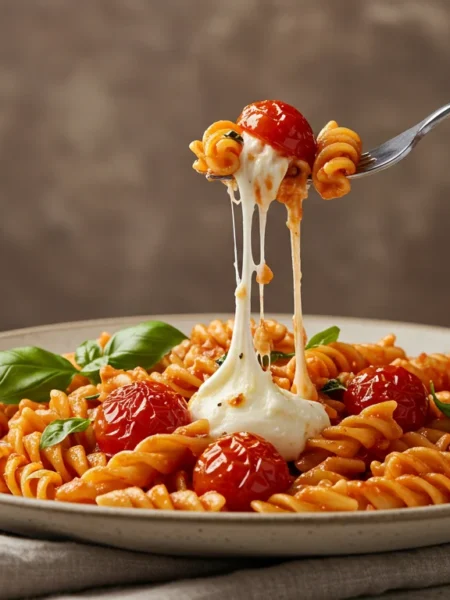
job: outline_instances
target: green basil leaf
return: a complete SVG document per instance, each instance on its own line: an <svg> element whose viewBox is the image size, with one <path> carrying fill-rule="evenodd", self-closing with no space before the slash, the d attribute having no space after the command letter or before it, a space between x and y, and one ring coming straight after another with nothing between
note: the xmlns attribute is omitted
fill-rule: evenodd
<svg viewBox="0 0 450 600"><path fill-rule="evenodd" d="M336 326L333 326L325 330L314 335L305 346L305 349L309 349L317 347L322 345L326 345L337 341L340 333L340 328Z"/></svg>
<svg viewBox="0 0 450 600"><path fill-rule="evenodd" d="M347 389L345 385L344 385L337 379L331 379L321 388L321 392L326 393L324 394L329 394L336 391L343 390L345 391Z"/></svg>
<svg viewBox="0 0 450 600"><path fill-rule="evenodd" d="M92 340L87 340L76 349L75 356L76 363L82 368L102 356L102 349L96 341Z"/></svg>
<svg viewBox="0 0 450 600"><path fill-rule="evenodd" d="M221 366L225 361L228 353L225 353L215 361L218 366Z"/></svg>
<svg viewBox="0 0 450 600"><path fill-rule="evenodd" d="M104 349L104 355L108 358L107 362L114 367L127 370L140 366L147 370L151 368L178 344L186 338L184 334L172 326L161 321L149 321L120 331L111 338Z"/></svg>
<svg viewBox="0 0 450 600"><path fill-rule="evenodd" d="M108 363L117 368L126 369L131 369L137 366L149 369L165 356L171 349L186 338L184 334L170 325L159 321L149 321L120 331L111 338L104 349L104 354L108 359Z"/></svg>
<svg viewBox="0 0 450 600"><path fill-rule="evenodd" d="M90 363L84 366L84 368L79 373L90 379L92 383L100 383L100 377L99 373L101 368L102 367L107 365L109 361L107 356L103 355Z"/></svg>
<svg viewBox="0 0 450 600"><path fill-rule="evenodd" d="M18 404L24 397L37 402L49 401L49 394L52 389L66 390L78 370L66 359L61 356L37 347L28 346L0 352L0 402L7 404Z"/></svg>
<svg viewBox="0 0 450 600"><path fill-rule="evenodd" d="M89 401L98 399L100 395L99 392L98 394L94 394L89 396L86 396L84 399Z"/></svg>
<svg viewBox="0 0 450 600"><path fill-rule="evenodd" d="M40 442L40 449L44 449L62 442L65 438L71 434L85 431L91 423L90 419L78 418L70 418L68 419L56 420L47 425L42 434Z"/></svg>
<svg viewBox="0 0 450 600"><path fill-rule="evenodd" d="M85 365L80 373L87 377L94 383L98 383L100 379L99 372L102 367L108 364L118 369L128 370L140 366L146 369L150 369L174 347L186 338L184 334L169 324L158 321L148 321L135 326L124 329L116 333L108 342L103 350L103 354Z"/></svg>
<svg viewBox="0 0 450 600"><path fill-rule="evenodd" d="M450 404L442 402L437 398L435 390L434 384L431 380L430 383L430 391L434 402L436 406L446 417L450 417Z"/></svg>
<svg viewBox="0 0 450 600"><path fill-rule="evenodd" d="M231 130L223 135L226 138L230 138L240 143L243 143L243 137L237 132L233 130Z"/></svg>
<svg viewBox="0 0 450 600"><path fill-rule="evenodd" d="M295 356L295 352L293 353L285 353L276 351L272 351L270 356L271 362L272 364L282 360L290 359Z"/></svg>

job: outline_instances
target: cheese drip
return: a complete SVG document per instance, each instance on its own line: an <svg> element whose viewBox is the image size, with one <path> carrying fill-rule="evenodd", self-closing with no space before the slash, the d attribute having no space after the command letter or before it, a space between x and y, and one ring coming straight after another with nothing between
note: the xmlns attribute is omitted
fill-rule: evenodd
<svg viewBox="0 0 450 600"><path fill-rule="evenodd" d="M200 388L190 401L190 410L194 419L208 418L212 437L218 437L224 434L246 431L258 434L273 444L286 460L295 460L304 448L307 439L319 433L329 422L326 412L320 403L308 400L281 389L273 383L270 371L264 371L258 361L251 332L251 294L252 278L257 269L253 259L251 241L252 221L255 205L260 211L260 236L264 240L266 215L270 205L274 199L289 166L289 159L282 156L270 146L244 132L243 148L240 157L240 168L234 175L239 189L243 220L243 244L242 267L235 292L236 306L234 330L228 354L223 364ZM296 335L296 354L302 353L304 358L301 318L301 314L294 319L301 335ZM298 372L298 390L304 390L302 379L305 371L300 360ZM264 262L264 249L261 243L261 262ZM294 270L300 267L299 260L294 262ZM301 305L296 302L296 311L301 310Z"/></svg>

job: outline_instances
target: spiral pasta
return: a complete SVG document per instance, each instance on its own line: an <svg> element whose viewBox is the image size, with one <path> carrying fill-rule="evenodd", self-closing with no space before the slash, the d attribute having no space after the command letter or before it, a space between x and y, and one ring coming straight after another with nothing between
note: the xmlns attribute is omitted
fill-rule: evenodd
<svg viewBox="0 0 450 600"><path fill-rule="evenodd" d="M306 442L305 451L296 462L297 468L301 471L307 471L320 464L326 456L334 455L343 458L354 458L362 448L368 449L378 446L382 442L387 444L392 440L400 438L403 434L402 430L393 417L397 404L393 400L367 407L359 415L346 417L337 425L325 428L318 437L311 438ZM301 482L303 474L296 480ZM311 476L305 475L306 479Z"/></svg>
<svg viewBox="0 0 450 600"><path fill-rule="evenodd" d="M9 429L6 438L17 453L25 456L29 455L24 443L24 439L29 448L34 445L29 436L34 433L38 434L35 445L39 446L40 435L49 423L58 419L64 419L74 417L87 418L92 410L86 398L90 394L97 393L97 387L89 385L78 389L68 396L63 391L53 390L50 395L50 400L48 404L42 404L24 400L20 402L19 409L9 422ZM95 437L91 426L85 432L74 434L73 439L74 443L83 446L88 452L92 452L96 444Z"/></svg>
<svg viewBox="0 0 450 600"><path fill-rule="evenodd" d="M219 512L225 509L225 498L219 493L212 491L199 496L193 490L181 490L170 493L164 484L159 484L152 487L149 491L145 492L140 487L133 487L122 490L117 490L101 495L96 498L96 503L101 506L171 510L179 510L201 512Z"/></svg>
<svg viewBox="0 0 450 600"><path fill-rule="evenodd" d="M447 475L440 473L425 473L421 475L402 475L394 479L382 476L372 477L365 481L347 480L343 479L332 485L328 481L317 485L306 486L293 496L286 494L278 494L273 496L266 502L256 501L252 502L252 509L257 512L301 512L334 511L381 510L442 504L450 502L450 479Z"/></svg>
<svg viewBox="0 0 450 600"><path fill-rule="evenodd" d="M358 134L350 129L338 126L337 121L330 121L320 132L317 138L317 152L312 171L313 186L324 199L330 199L340 197L348 194L352 186L347 176L355 174L361 155L361 140Z"/></svg>
<svg viewBox="0 0 450 600"><path fill-rule="evenodd" d="M62 484L61 476L56 472L44 468L41 462L28 462L24 456L13 453L8 458L5 464L3 475L4 481L10 493L17 496L22 496L30 498L47 499L54 499L55 495L55 489Z"/></svg>
<svg viewBox="0 0 450 600"><path fill-rule="evenodd" d="M210 350L217 349L221 350L219 356L229 349L233 332L234 322L232 319L225 321L215 319L207 325L199 324L194 327L191 333L190 341L183 342L172 351L176 353L178 348L184 344L184 347L199 346L206 352ZM292 353L294 350L294 337L292 332L283 324L271 319L264 319L264 326L271 343L271 350L286 353ZM252 320L251 325L252 334L254 335L258 325Z"/></svg>
<svg viewBox="0 0 450 600"><path fill-rule="evenodd" d="M450 477L450 453L427 447L413 447L403 452L393 452L388 455L383 463L377 461L373 461L370 467L373 475L378 476L384 476L393 479L405 474L415 474L420 475L428 473L443 473Z"/></svg>
<svg viewBox="0 0 450 600"><path fill-rule="evenodd" d="M170 434L160 434L148 437L137 445L134 451L122 451L112 457L106 466L94 467L85 472L80 478L76 478L60 487L57 492L57 499L61 501L94 503L98 496L119 489L125 489L129 487L136 487L145 488L151 486L155 479L160 474L167 475L177 470L181 465L188 451L198 457L211 441L208 435L209 429L207 421L197 421Z"/></svg>
<svg viewBox="0 0 450 600"><path fill-rule="evenodd" d="M240 126L230 121L222 120L214 123L205 130L202 141L196 140L189 145L190 150L195 154L197 158L192 167L198 172L205 174L209 173L221 176L231 175L237 171L239 167L239 157L242 150L242 141L239 140L242 130Z"/></svg>
<svg viewBox="0 0 450 600"><path fill-rule="evenodd" d="M341 342L336 342L306 350L305 353L308 372L315 386L320 388L330 379L336 378L342 373L356 373L370 366L383 366L405 356L404 350L395 345L395 336L391 335L374 344L349 344ZM273 365L272 372L275 382L281 384L281 387L287 387L286 380L292 385L295 374L295 360L292 360L285 366Z"/></svg>
<svg viewBox="0 0 450 600"><path fill-rule="evenodd" d="M437 392L450 390L450 354L439 354L441 353L427 354L423 353L415 358L398 358L391 364L403 367L421 379L424 385L429 389L430 387L430 381L433 381L435 389Z"/></svg>
<svg viewBox="0 0 450 600"><path fill-rule="evenodd" d="M358 476L366 471L366 465L363 460L355 458L344 458L337 456L333 456L325 459L316 466L312 467L298 477L293 484L291 491L294 493L306 485L316 485L325 480L334 483L343 479L345 480L354 476Z"/></svg>

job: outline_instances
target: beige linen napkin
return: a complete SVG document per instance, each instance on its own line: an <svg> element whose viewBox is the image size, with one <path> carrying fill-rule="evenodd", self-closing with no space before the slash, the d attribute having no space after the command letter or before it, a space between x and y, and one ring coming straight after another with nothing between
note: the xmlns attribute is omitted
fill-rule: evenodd
<svg viewBox="0 0 450 600"><path fill-rule="evenodd" d="M119 550L73 542L33 540L0 534L0 600L11 600L44 596L59 600L68 599L181 600L338 600L358 597L367 598L377 596L386 600L432 600L450 597L450 545L373 555L289 560L188 558L169 557Z"/></svg>

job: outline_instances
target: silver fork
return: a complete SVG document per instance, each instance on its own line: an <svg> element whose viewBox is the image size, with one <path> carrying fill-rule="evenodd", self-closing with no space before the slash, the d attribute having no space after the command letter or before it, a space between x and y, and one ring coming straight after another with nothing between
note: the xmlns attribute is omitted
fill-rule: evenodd
<svg viewBox="0 0 450 600"><path fill-rule="evenodd" d="M450 104L447 104L435 111L419 123L377 147L369 151L362 154L355 174L351 175L348 179L355 179L363 177L385 169L394 165L406 157L422 138L427 134L439 123L445 119L450 115ZM211 180L231 180L234 176L218 176L207 174L206 177Z"/></svg>

